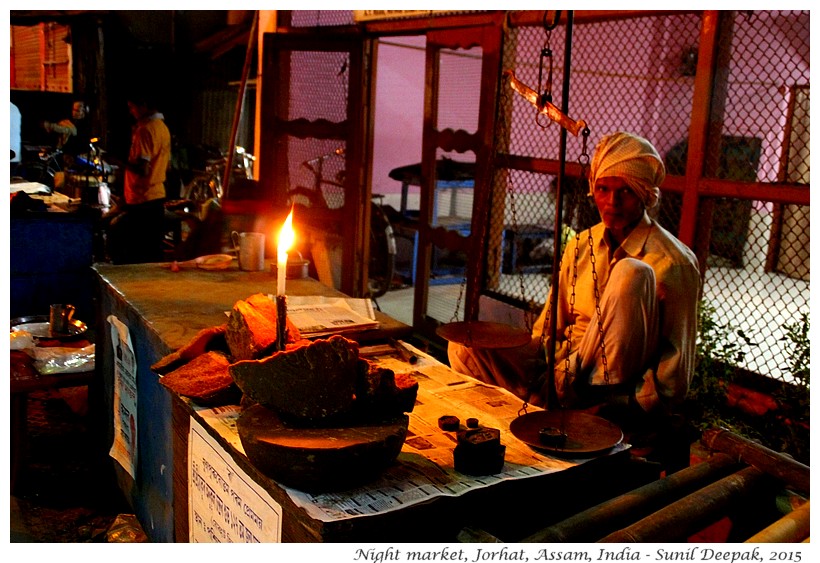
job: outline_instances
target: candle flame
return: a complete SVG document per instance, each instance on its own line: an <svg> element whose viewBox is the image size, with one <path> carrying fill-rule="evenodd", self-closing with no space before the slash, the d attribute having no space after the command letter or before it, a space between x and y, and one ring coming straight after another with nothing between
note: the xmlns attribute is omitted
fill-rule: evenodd
<svg viewBox="0 0 820 563"><path fill-rule="evenodd" d="M278 244L277 249L280 256L284 254L286 256L288 251L295 241L295 234L292 226L293 212L293 208L292 208L285 221L277 237Z"/></svg>

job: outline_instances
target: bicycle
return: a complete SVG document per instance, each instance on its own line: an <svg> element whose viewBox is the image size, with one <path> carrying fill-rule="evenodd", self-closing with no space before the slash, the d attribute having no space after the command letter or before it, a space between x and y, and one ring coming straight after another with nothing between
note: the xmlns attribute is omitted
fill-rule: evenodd
<svg viewBox="0 0 820 563"><path fill-rule="evenodd" d="M219 202L223 196L222 175L226 161L225 156L217 159L208 159L205 164L205 169L201 171L195 171L192 180L182 188L180 195L182 199L198 203L203 203L211 199L215 199Z"/></svg>
<svg viewBox="0 0 820 563"><path fill-rule="evenodd" d="M15 170L15 175L24 179L30 182L36 182L47 186L53 190L61 185L62 166L60 162L63 152L59 149L52 149L51 147L43 146L39 148L36 158L30 158L20 163Z"/></svg>
<svg viewBox="0 0 820 563"><path fill-rule="evenodd" d="M228 160L228 156L223 154L217 158L210 158L206 160L204 170L200 171L194 171L194 176L181 190L180 195L184 199L199 203L203 203L212 199L220 201L224 195L223 182L223 176ZM253 180L253 163L257 159L242 146L236 146L232 166L232 174L234 178L241 178Z"/></svg>
<svg viewBox="0 0 820 563"><path fill-rule="evenodd" d="M370 258L368 266L368 296L373 300L385 294L391 287L395 269L396 243L392 226L382 206L383 194L372 194L370 226ZM326 159L344 156L344 148L338 148L332 152L303 162L302 166L306 167L313 175L312 187L298 186L289 191L289 203L297 203L308 207L328 209L338 209L344 205L344 169L337 172L334 181L324 177Z"/></svg>

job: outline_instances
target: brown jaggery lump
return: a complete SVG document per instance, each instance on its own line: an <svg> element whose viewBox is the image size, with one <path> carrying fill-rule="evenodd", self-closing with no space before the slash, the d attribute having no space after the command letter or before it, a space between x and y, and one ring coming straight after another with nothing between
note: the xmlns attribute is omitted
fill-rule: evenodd
<svg viewBox="0 0 820 563"><path fill-rule="evenodd" d="M272 353L276 343L277 335L277 321L276 304L264 294L253 294L245 300L237 301L232 308L227 325L226 340L231 353L235 361L258 359ZM301 335L295 325L287 319L286 337L287 342L295 342L301 339Z"/></svg>
<svg viewBox="0 0 820 563"><path fill-rule="evenodd" d="M405 441L409 424L409 415L403 414L385 420L371 421L359 420L354 423L308 427L285 419L273 410L257 404L243 410L237 421L237 428L243 448L249 459L259 471L283 484L311 493L320 493L346 489L361 485L375 478L395 461Z"/></svg>
<svg viewBox="0 0 820 563"><path fill-rule="evenodd" d="M438 425L441 430L448 431L455 431L459 430L460 426L460 420L457 416L451 415L444 415L438 418Z"/></svg>
<svg viewBox="0 0 820 563"><path fill-rule="evenodd" d="M227 328L225 324L220 326L212 327L201 330L186 344L174 352L167 355L151 366L152 371L160 375L165 375L187 363L199 356L213 350L223 352L228 355L229 349L225 337Z"/></svg>
<svg viewBox="0 0 820 563"><path fill-rule="evenodd" d="M224 354L214 351L210 351L196 357L189 362L174 370L159 379L160 383L173 392L196 400L205 401L212 400L219 395L228 391L233 385L233 380L229 372L230 362Z"/></svg>
<svg viewBox="0 0 820 563"><path fill-rule="evenodd" d="M419 386L418 381L409 374L397 374L392 370L381 366L364 358L360 358L356 390L356 399L357 407L374 414L385 414L390 415L411 412L414 407Z"/></svg>
<svg viewBox="0 0 820 563"><path fill-rule="evenodd" d="M405 373L395 374L395 383L397 390L397 402L402 411L407 413L412 412L415 405L419 387L419 382L411 374Z"/></svg>
<svg viewBox="0 0 820 563"><path fill-rule="evenodd" d="M327 339L318 340L273 354L260 360L242 360L231 364L229 371L238 387L253 401L275 410L281 415L309 421L317 421L349 412L353 405L357 378L358 344L339 335L334 335Z"/></svg>

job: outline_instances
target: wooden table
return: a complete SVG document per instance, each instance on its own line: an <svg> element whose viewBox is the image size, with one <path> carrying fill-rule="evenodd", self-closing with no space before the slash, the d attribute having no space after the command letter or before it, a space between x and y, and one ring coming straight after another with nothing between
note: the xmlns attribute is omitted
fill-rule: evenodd
<svg viewBox="0 0 820 563"><path fill-rule="evenodd" d="M94 371L84 371L80 372L45 375L38 373L34 366L34 360L22 350L10 350L10 359L10 491L14 493L16 478L22 468L27 453L28 443L28 395L33 392L85 386L89 386L89 405L93 405L92 386L97 382Z"/></svg>
<svg viewBox="0 0 820 563"><path fill-rule="evenodd" d="M188 465L189 430L195 420L250 480L281 506L281 542L401 541L408 542L452 541L463 526L474 525L497 532L500 527L514 526L518 530L543 526L545 515L556 518L567 517L586 505L636 487L635 475L629 476L630 454L625 447L548 474L496 482L461 495L436 495L425 501L385 512L330 521L312 516L294 498L289 490L257 470L241 450L204 421L196 406L164 389L149 365L190 340L199 330L225 322L225 314L235 302L257 292L270 293L275 287L275 278L270 272L196 271L171 272L166 265L148 264L123 266L95 265L99 283L97 365L104 383L104 398L111 417L113 402L113 358L111 335L104 320L112 314L128 326L137 360L138 412L138 458L136 480L121 469L118 480L151 542L186 542L189 538L188 503L189 498ZM379 313L380 329L357 335L359 341L382 341L387 337L403 338L411 328ZM339 294L313 280L288 280L288 294ZM109 441L113 436L113 421L108 421Z"/></svg>

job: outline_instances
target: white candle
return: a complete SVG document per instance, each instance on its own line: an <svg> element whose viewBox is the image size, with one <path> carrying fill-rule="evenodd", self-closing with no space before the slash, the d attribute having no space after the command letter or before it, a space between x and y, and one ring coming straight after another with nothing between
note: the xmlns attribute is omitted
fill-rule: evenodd
<svg viewBox="0 0 820 563"><path fill-rule="evenodd" d="M284 296L286 287L286 278L288 255L288 251L294 242L295 236L292 226L293 209L291 209L278 235L277 254L277 296Z"/></svg>

